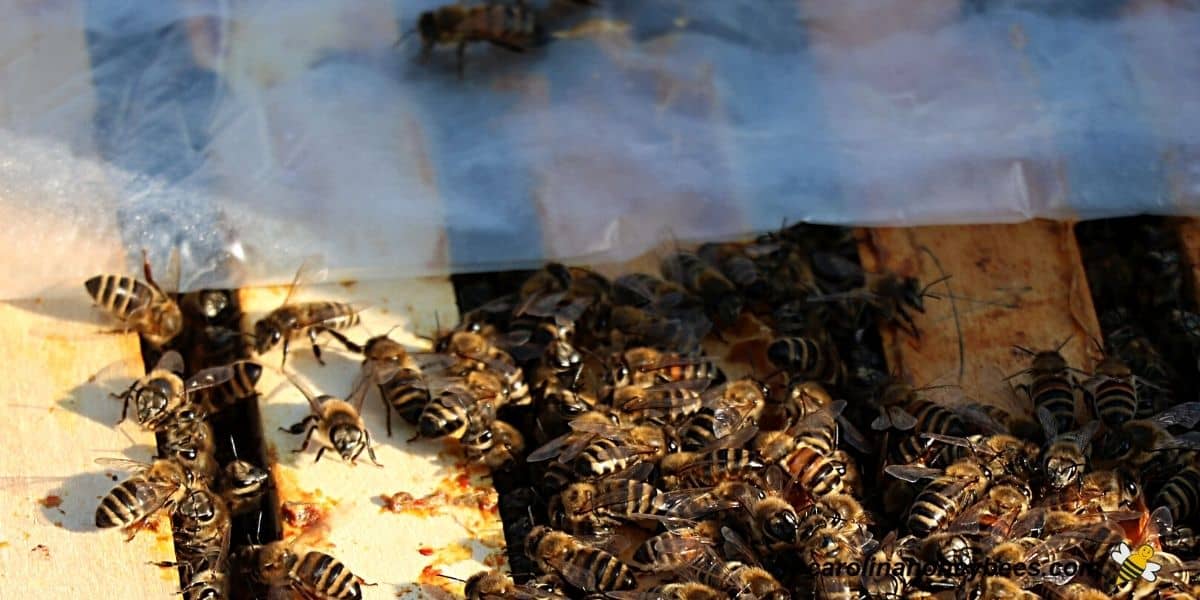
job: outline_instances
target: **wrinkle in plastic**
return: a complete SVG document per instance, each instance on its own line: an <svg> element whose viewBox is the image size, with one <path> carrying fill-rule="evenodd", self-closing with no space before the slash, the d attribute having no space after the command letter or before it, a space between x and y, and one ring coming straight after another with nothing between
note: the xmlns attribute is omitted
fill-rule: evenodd
<svg viewBox="0 0 1200 600"><path fill-rule="evenodd" d="M0 276L0 296L15 299L69 288L98 271L134 271L144 247L158 266L175 247L183 258L181 288L285 283L305 257L317 254L338 278L402 277L531 265L542 260L624 260L672 239L725 238L798 220L857 225L911 225L1200 212L1200 5L1174 2L795 1L603 0L595 8L562 0L540 5L552 33L550 44L519 54L480 44L468 49L464 79L456 77L452 48L421 62L415 36L393 45L435 1L236 0L212 1L45 0L0 3L0 187L10 261Z"/></svg>

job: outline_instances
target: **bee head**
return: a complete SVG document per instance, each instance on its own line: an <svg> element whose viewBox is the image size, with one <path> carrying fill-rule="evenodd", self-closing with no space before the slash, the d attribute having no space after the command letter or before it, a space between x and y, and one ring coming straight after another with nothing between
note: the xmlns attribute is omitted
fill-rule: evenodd
<svg viewBox="0 0 1200 600"><path fill-rule="evenodd" d="M1073 460L1067 457L1055 456L1048 456L1045 463L1045 475L1047 479L1047 483L1052 489L1059 490L1063 489L1075 481L1079 474L1079 465Z"/></svg>
<svg viewBox="0 0 1200 600"><path fill-rule="evenodd" d="M174 391L170 383L164 378L154 378L139 389L135 399L136 413L139 424L149 427L164 416L171 401Z"/></svg>
<svg viewBox="0 0 1200 600"><path fill-rule="evenodd" d="M796 542L798 538L799 523L798 518L794 511L788 510L779 510L767 518L763 524L763 532L769 537L777 541L791 544Z"/></svg>
<svg viewBox="0 0 1200 600"><path fill-rule="evenodd" d="M431 43L437 39L439 30L437 17L433 11L425 11L419 18L417 29L422 39L426 43Z"/></svg>
<svg viewBox="0 0 1200 600"><path fill-rule="evenodd" d="M365 444L365 436L363 430L352 424L341 424L330 428L329 437L330 442L342 457L344 460L350 460L356 456L361 450Z"/></svg>
<svg viewBox="0 0 1200 600"><path fill-rule="evenodd" d="M167 302L158 306L152 313L157 327L150 328L154 333L147 333L146 337L156 346L160 346L176 336L183 329L183 319L181 310L176 302Z"/></svg>
<svg viewBox="0 0 1200 600"><path fill-rule="evenodd" d="M264 318L255 323L255 329L254 336L256 353L262 354L268 351L282 341L283 333L279 327L273 322Z"/></svg>

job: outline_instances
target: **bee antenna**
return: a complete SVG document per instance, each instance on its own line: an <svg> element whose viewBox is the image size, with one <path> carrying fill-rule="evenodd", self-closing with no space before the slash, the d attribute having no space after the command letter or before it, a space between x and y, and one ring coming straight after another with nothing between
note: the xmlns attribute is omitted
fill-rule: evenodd
<svg viewBox="0 0 1200 600"><path fill-rule="evenodd" d="M1073 334L1068 335L1066 339L1055 348L1055 352L1061 351L1074 336L1074 332Z"/></svg>
<svg viewBox="0 0 1200 600"><path fill-rule="evenodd" d="M1013 345L1013 348L1026 354L1032 356L1036 356L1036 352L1026 347L1019 345Z"/></svg>
<svg viewBox="0 0 1200 600"><path fill-rule="evenodd" d="M945 283L946 291L949 296L951 310L957 334L959 366L958 373L959 382L961 381L965 373L965 345L958 310L953 297L953 292L949 284L950 275L946 274L939 260L928 246L922 245L921 250L929 255L934 264L942 275L940 279L931 282L924 287L920 293L923 297L931 287L938 283Z"/></svg>
<svg viewBox="0 0 1200 600"><path fill-rule="evenodd" d="M456 577L439 572L437 575L443 578L448 579L462 583L466 583L466 580Z"/></svg>
<svg viewBox="0 0 1200 600"><path fill-rule="evenodd" d="M417 32L417 28L414 26L413 28L403 32L397 41L393 43L393 48L401 46L404 41L410 36Z"/></svg>

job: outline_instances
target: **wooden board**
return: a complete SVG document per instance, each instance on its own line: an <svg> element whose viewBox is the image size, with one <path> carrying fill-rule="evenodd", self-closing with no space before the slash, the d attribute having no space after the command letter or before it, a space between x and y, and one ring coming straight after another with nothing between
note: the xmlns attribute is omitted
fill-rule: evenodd
<svg viewBox="0 0 1200 600"><path fill-rule="evenodd" d="M1190 269L1190 273L1192 284L1192 289L1196 291L1198 300L1200 300L1200 287L1194 284L1200 280L1200 219L1192 218L1180 218L1173 221L1179 235L1180 245L1186 269Z"/></svg>
<svg viewBox="0 0 1200 600"><path fill-rule="evenodd" d="M362 412L381 467L373 466L365 453L353 467L332 451L313 463L321 441L315 438L306 453L294 453L303 437L278 430L298 422L310 411L306 399L277 372L268 367L259 382L263 424L284 514L285 539L292 539L304 528L289 524L287 515L307 506L316 508L329 528L302 535L301 543L337 557L359 576L377 586L363 588L365 599L435 598L458 585L436 573L462 578L504 562L504 539L498 514L496 493L483 467L468 467L452 445L437 441L407 442L415 430L393 414L393 438L386 437L384 409L376 391L371 391ZM391 337L414 348L429 347L417 334L432 335L437 320L448 326L458 321L452 285L445 278L404 281L315 286L298 291L297 300L336 300L371 306L362 313L362 324L346 333L359 342L391 330ZM319 366L305 341L293 345L286 366L316 393L348 396L360 368L359 357L339 351L335 342L325 346L326 367ZM251 331L254 321L279 305L287 291L283 287L243 290L241 298ZM428 510L396 512L386 510L384 497L403 492L417 499L434 495ZM269 367L279 367L282 356L278 348L260 358Z"/></svg>
<svg viewBox="0 0 1200 600"><path fill-rule="evenodd" d="M887 270L918 277L924 284L948 275L951 279L930 289L931 293L972 298L949 300L926 299L926 313L913 315L922 334L920 339L885 329L884 344L891 367L907 375L915 385L956 384L973 400L1026 413L1030 409L1013 394L1003 378L1028 366L1029 356L1012 348L1017 344L1036 350L1052 348L1069 339L1061 352L1073 366L1089 369L1093 355L1088 337L1100 335L1072 225L1038 220L1014 225L1003 225L873 229L860 231L860 254L867 271Z"/></svg>
<svg viewBox="0 0 1200 600"><path fill-rule="evenodd" d="M94 312L80 290L80 298L52 302L39 300L0 304L0 361L5 365L6 415L4 450L0 455L0 550L0 597L15 598L35 594L52 598L110 597L115 598L171 598L179 588L178 571L149 565L150 561L173 561L172 533L165 515L153 521L152 527L127 544L121 531L96 529L93 518L100 498L127 475L96 465L95 458L108 457L147 461L155 454L154 437L128 422L116 428L122 405L108 396L144 373L136 335L101 334L100 330L113 328Z"/></svg>

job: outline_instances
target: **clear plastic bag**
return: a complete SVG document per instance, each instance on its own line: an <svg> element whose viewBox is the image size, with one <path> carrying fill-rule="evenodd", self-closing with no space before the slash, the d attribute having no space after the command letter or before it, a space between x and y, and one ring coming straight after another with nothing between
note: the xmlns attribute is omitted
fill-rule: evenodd
<svg viewBox="0 0 1200 600"><path fill-rule="evenodd" d="M519 54L477 43L466 52L465 78L456 77L453 49L440 49L422 63L417 35L393 45L435 1L216 0L44 2L5 2L0 21L0 197L10 258L0 279L0 296L11 299L72 289L95 272L135 269L145 248L159 268L173 247L181 250L183 288L286 283L305 256L319 254L336 278L400 277L531 265L543 260L622 260L669 239L724 238L797 220L860 225L906 225L1200 212L1200 6L1193 2L866 2L666 0L602 0L594 8L564 0L538 4L552 36L549 44Z"/></svg>

